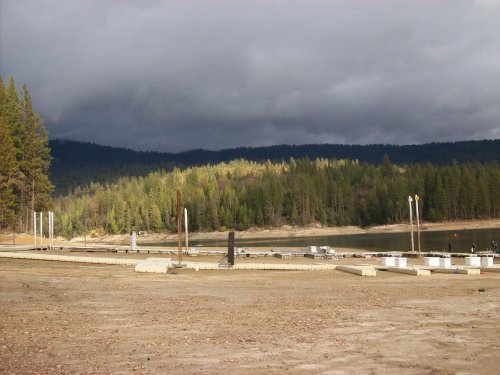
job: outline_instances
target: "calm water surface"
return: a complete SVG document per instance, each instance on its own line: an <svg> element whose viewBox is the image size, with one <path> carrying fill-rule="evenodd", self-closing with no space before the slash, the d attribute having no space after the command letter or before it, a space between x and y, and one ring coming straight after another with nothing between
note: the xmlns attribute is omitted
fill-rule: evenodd
<svg viewBox="0 0 500 375"><path fill-rule="evenodd" d="M236 240L236 246L241 247L304 247L312 245L320 246L327 245L333 247L341 247L363 249L369 251L411 251L411 237L409 232L403 233L387 233L343 235L314 237L278 238ZM448 243L451 243L453 252L469 252L474 242L478 251L490 249L492 240L500 242L500 228L482 229L426 232L421 232L421 251L435 251L448 250ZM190 241L190 245L209 246L227 246L227 241L214 240L210 241ZM167 242L169 243L148 244L155 246L175 246L178 242ZM414 232L415 250L417 250L417 236Z"/></svg>

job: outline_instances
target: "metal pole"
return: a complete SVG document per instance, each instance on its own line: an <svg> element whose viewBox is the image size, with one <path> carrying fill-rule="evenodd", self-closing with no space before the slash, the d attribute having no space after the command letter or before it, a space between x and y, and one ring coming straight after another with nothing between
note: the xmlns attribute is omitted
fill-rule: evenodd
<svg viewBox="0 0 500 375"><path fill-rule="evenodd" d="M34 240L34 244L36 248L37 242L37 231L36 227L37 221L37 215L36 211L34 211L33 224L34 232L33 230Z"/></svg>
<svg viewBox="0 0 500 375"><path fill-rule="evenodd" d="M408 197L408 198L410 214L411 233L411 242L412 252L414 252L414 232L413 223L412 206L412 202L413 200L411 196Z"/></svg>
<svg viewBox="0 0 500 375"><path fill-rule="evenodd" d="M43 222L43 212L40 212L40 245L43 246L43 226L42 228Z"/></svg>
<svg viewBox="0 0 500 375"><path fill-rule="evenodd" d="M50 247L52 250L53 246L53 214L54 214L51 210L50 212L50 243Z"/></svg>
<svg viewBox="0 0 500 375"><path fill-rule="evenodd" d="M181 231L181 222L182 224L181 217L181 209L180 205L181 195L180 191L177 188L177 214L178 244L178 260L179 264L181 263L182 259L182 250Z"/></svg>
<svg viewBox="0 0 500 375"><path fill-rule="evenodd" d="M51 211L48 211L48 248L51 249L51 227L52 223L51 222L51 218L52 214Z"/></svg>
<svg viewBox="0 0 500 375"><path fill-rule="evenodd" d="M419 199L420 199L418 195L415 195L416 214L417 231L418 249L419 254L421 251L421 245L420 232L419 213Z"/></svg>
<svg viewBox="0 0 500 375"><path fill-rule="evenodd" d="M51 214L49 210L48 212L48 249L50 249L50 238L51 228L50 230L51 220L50 222Z"/></svg>
<svg viewBox="0 0 500 375"><path fill-rule="evenodd" d="M186 254L188 251L188 223L187 208L184 208L184 217L185 235L185 240Z"/></svg>
<svg viewBox="0 0 500 375"><path fill-rule="evenodd" d="M51 223L52 221L51 228L52 232L51 234L52 244L52 248L54 248L54 212L52 212L51 215Z"/></svg>

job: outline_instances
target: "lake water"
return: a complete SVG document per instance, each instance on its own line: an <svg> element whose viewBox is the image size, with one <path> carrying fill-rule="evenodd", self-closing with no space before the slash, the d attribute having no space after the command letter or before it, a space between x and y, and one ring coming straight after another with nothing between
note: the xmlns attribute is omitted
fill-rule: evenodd
<svg viewBox="0 0 500 375"><path fill-rule="evenodd" d="M305 247L310 245L352 248L361 249L369 251L411 251L411 237L409 232L403 233L386 233L342 235L315 237L277 238L236 240L234 246L241 247ZM421 251L447 251L449 242L451 243L453 252L470 252L471 244L476 243L476 251L483 251L491 248L492 239L500 243L500 228L482 229L421 232ZM194 241L190 241L190 246L216 246L223 247L227 246L227 241L216 240L208 241ZM177 242L159 243L160 244L148 244L155 246L176 246ZM416 231L414 234L415 250L418 250Z"/></svg>

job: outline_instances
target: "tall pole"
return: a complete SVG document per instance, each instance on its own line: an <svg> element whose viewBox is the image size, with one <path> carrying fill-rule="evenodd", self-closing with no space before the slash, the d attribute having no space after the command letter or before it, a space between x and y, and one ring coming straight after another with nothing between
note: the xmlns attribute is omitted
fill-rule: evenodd
<svg viewBox="0 0 500 375"><path fill-rule="evenodd" d="M411 196L408 197L408 198L410 214L411 233L411 242L412 252L414 252L414 232L413 223L412 206L412 202L413 200Z"/></svg>
<svg viewBox="0 0 500 375"><path fill-rule="evenodd" d="M49 229L50 247L52 250L53 246L53 212L51 211L49 211Z"/></svg>
<svg viewBox="0 0 500 375"><path fill-rule="evenodd" d="M48 249L50 249L51 243L51 213L52 212L48 211Z"/></svg>
<svg viewBox="0 0 500 375"><path fill-rule="evenodd" d="M16 245L16 241L15 237L16 233L16 218L14 214L12 226L13 228L13 247L17 246Z"/></svg>
<svg viewBox="0 0 500 375"><path fill-rule="evenodd" d="M181 194L179 190L177 188L177 217L178 237L178 258L179 264L181 263L182 259L182 250L181 231L181 222L182 224L181 217L181 205L180 207Z"/></svg>
<svg viewBox="0 0 500 375"><path fill-rule="evenodd" d="M36 247L37 243L37 226L36 228L37 220L37 214L34 210L33 215L33 228L34 244Z"/></svg>
<svg viewBox="0 0 500 375"><path fill-rule="evenodd" d="M53 249L54 245L54 212L52 212L51 215L51 229L52 233L51 234L51 239L52 243L51 245Z"/></svg>
<svg viewBox="0 0 500 375"><path fill-rule="evenodd" d="M184 217L185 235L185 240L186 254L188 251L188 219L187 208L184 208Z"/></svg>
<svg viewBox="0 0 500 375"><path fill-rule="evenodd" d="M42 228L43 222L43 213L41 210L40 215L40 245L43 246L43 226Z"/></svg>
<svg viewBox="0 0 500 375"><path fill-rule="evenodd" d="M419 254L421 251L421 245L420 232L419 213L419 199L420 199L418 195L415 195L416 214L417 231L418 249Z"/></svg>

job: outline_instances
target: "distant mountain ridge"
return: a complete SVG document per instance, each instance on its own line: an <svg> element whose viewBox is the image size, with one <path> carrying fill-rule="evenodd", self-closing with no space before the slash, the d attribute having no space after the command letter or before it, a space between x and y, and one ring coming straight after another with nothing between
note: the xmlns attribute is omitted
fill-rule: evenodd
<svg viewBox="0 0 500 375"><path fill-rule="evenodd" d="M176 153L165 153L150 151L138 151L77 141L56 139L49 142L53 159L51 170L52 180L58 192L63 192L71 188L94 181L112 181L121 175L145 175L153 170L161 168L168 170L176 166L182 167L217 163L237 159L244 159L252 161L275 161L305 158L350 159L373 164L380 164L386 153L392 162L400 165L430 162L434 164L445 165L455 160L459 163L498 161L500 156L500 139L490 140L447 142L416 145L388 145L384 144L362 145L324 144L294 145L281 145L262 147L242 147L213 151L200 149Z"/></svg>

